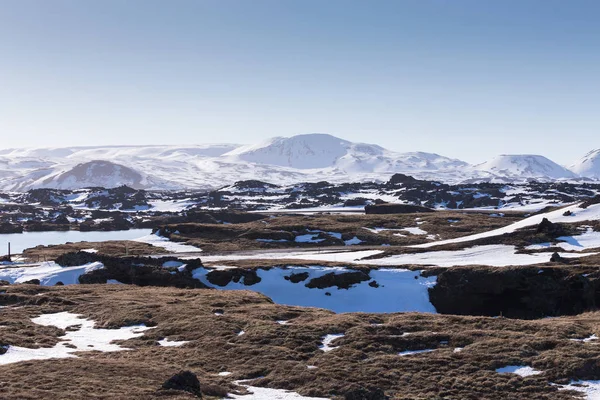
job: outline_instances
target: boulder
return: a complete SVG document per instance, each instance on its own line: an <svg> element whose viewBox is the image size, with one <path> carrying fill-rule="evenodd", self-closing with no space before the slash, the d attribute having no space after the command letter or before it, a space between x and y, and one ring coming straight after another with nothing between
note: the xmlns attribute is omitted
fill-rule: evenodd
<svg viewBox="0 0 600 400"><path fill-rule="evenodd" d="M569 263L568 259L566 259L560 256L561 255L557 252L554 252L551 257L549 262L553 262L567 264Z"/></svg>
<svg viewBox="0 0 600 400"><path fill-rule="evenodd" d="M361 271L352 271L338 274L332 272L310 280L305 286L308 288L316 288L323 289L332 287L336 287L339 289L348 289L352 286L361 282L371 280L371 278L368 273Z"/></svg>
<svg viewBox="0 0 600 400"><path fill-rule="evenodd" d="M196 375L190 371L184 371L182 370L174 375L163 383L162 389L169 390L175 390L188 392L193 394L199 398L203 398L200 383Z"/></svg>
<svg viewBox="0 0 600 400"><path fill-rule="evenodd" d="M210 283L222 287L227 286L232 281L236 283L241 282L247 286L251 286L261 281L261 279L258 275L256 269L228 269L224 270L213 270L207 273L206 278Z"/></svg>
<svg viewBox="0 0 600 400"><path fill-rule="evenodd" d="M309 273L307 272L303 272L301 273L292 273L292 274L288 276L284 276L284 279L289 281L293 283L298 283L304 281L309 277Z"/></svg>

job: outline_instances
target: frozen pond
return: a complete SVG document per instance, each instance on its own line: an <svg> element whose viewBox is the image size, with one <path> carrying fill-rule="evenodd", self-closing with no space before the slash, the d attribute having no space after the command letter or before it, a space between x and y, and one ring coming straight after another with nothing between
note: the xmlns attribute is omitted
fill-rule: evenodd
<svg viewBox="0 0 600 400"><path fill-rule="evenodd" d="M95 242L115 240L129 240L136 239L151 234L151 229L134 229L126 231L109 231L105 232L95 231L88 232L72 231L25 232L20 234L0 234L0 255L6 254L8 249L8 244L10 241L12 254L20 254L26 249L41 245L53 245L64 244L68 242L79 242L84 241Z"/></svg>

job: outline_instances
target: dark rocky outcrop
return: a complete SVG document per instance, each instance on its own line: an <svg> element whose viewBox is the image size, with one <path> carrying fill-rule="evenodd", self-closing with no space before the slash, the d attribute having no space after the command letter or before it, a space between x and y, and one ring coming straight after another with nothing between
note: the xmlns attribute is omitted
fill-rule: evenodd
<svg viewBox="0 0 600 400"><path fill-rule="evenodd" d="M64 202L67 195L73 192L63 190L43 188L29 190L26 195L25 193L24 200L28 203L38 203L44 206L53 206L58 205Z"/></svg>
<svg viewBox="0 0 600 400"><path fill-rule="evenodd" d="M420 181L415 178L411 176L399 173L395 173L390 179L388 183L390 185L398 185L413 184Z"/></svg>
<svg viewBox="0 0 600 400"><path fill-rule="evenodd" d="M546 218L544 218L541 222L537 227L536 233L540 234L544 234L549 237L554 238L568 235L569 231L561 224L557 223L553 223Z"/></svg>
<svg viewBox="0 0 600 400"><path fill-rule="evenodd" d="M580 208L586 209L587 208L592 205L600 203L600 195L597 195L592 198L585 201L581 204L580 203Z"/></svg>
<svg viewBox="0 0 600 400"><path fill-rule="evenodd" d="M340 289L348 289L352 286L371 279L368 273L361 271L354 271L350 272L340 273L337 274L332 272L316 278L311 279L305 286L309 288L316 288L323 289L332 287L336 287Z"/></svg>
<svg viewBox="0 0 600 400"><path fill-rule="evenodd" d="M143 190L137 190L127 186L120 186L120 187L104 190L99 190L96 194L91 196L86 199L86 205L91 208L112 209L116 209L127 210L139 208L149 208L150 206L148 202L147 193Z"/></svg>
<svg viewBox="0 0 600 400"><path fill-rule="evenodd" d="M172 390L183 391L191 393L197 397L202 399L202 393L200 383L196 375L190 371L180 371L163 383L162 389L168 390Z"/></svg>
<svg viewBox="0 0 600 400"><path fill-rule="evenodd" d="M286 276L283 278L293 283L298 283L304 281L309 277L309 273L307 272L304 272L300 273L293 273L288 276Z"/></svg>
<svg viewBox="0 0 600 400"><path fill-rule="evenodd" d="M93 220L89 220L82 222L79 226L80 231L117 231L128 230L133 227L133 224L123 217L123 216L119 214L109 219L98 222Z"/></svg>
<svg viewBox="0 0 600 400"><path fill-rule="evenodd" d="M551 257L549 262L553 262L567 264L569 263L569 260L560 256L561 255L557 252L554 252Z"/></svg>
<svg viewBox="0 0 600 400"><path fill-rule="evenodd" d="M445 270L438 275L437 284L429 290L430 300L439 313L448 314L494 316L501 315L514 318L539 318L548 316L573 315L595 309L600 300L600 275L598 271L586 274L581 271L574 271L572 267L508 267L504 268L488 267L457 267Z"/></svg>
<svg viewBox="0 0 600 400"><path fill-rule="evenodd" d="M101 262L105 268L92 271L80 276L78 281L82 284L94 284L105 283L109 280L116 280L122 283L143 286L152 286L186 288L208 288L204 284L192 276L192 270L203 266L200 260L185 260L186 268L180 271L176 268L166 268L162 265L168 261L179 261L175 258L163 258L157 259L149 257L113 257L84 252L66 253L57 258L56 262L63 266L70 266L81 265L92 262Z"/></svg>
<svg viewBox="0 0 600 400"><path fill-rule="evenodd" d="M24 228L20 225L6 222L0 224L0 234L18 233L22 233Z"/></svg>
<svg viewBox="0 0 600 400"><path fill-rule="evenodd" d="M240 282L247 286L251 286L261 281L261 279L258 275L256 269L229 269L225 270L214 270L207 273L206 278L212 284L222 287L226 286L231 282L240 283Z"/></svg>
<svg viewBox="0 0 600 400"><path fill-rule="evenodd" d="M66 231L70 230L69 224L56 224L52 222L43 222L33 221L25 223L24 230L30 232L34 232L57 231Z"/></svg>

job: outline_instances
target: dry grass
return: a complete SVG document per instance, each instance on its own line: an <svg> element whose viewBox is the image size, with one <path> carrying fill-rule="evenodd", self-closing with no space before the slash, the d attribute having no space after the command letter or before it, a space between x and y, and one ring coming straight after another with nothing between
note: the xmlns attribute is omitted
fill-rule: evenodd
<svg viewBox="0 0 600 400"><path fill-rule="evenodd" d="M106 241L104 242L83 242L69 243L61 245L39 246L33 248L27 249L23 252L23 256L29 260L36 262L39 261L54 260L63 254L80 251L86 249L93 249L97 250L99 255L119 256L132 255L144 255L165 254L164 248L157 247L144 243L132 241Z"/></svg>
<svg viewBox="0 0 600 400"><path fill-rule="evenodd" d="M363 241L363 245L379 246L383 244L395 246L413 245L431 241L424 235L412 235L406 232L383 231L375 234L364 228L382 227L392 229L413 228L418 227L439 239L447 239L481 232L502 227L521 219L523 214L508 214L502 218L483 213L440 211L432 213L385 215L285 215L252 222L225 225L188 223L161 226L161 232L180 232L171 236L172 240L181 241L201 248L208 253L220 253L230 251L300 247L316 247L344 245L343 240L348 240L357 237ZM317 244L293 242L297 234L307 234L310 230L341 233L343 241L325 234L320 237L325 240ZM288 242L260 242L256 239L286 239ZM402 233L406 236L399 236L394 233Z"/></svg>
<svg viewBox="0 0 600 400"><path fill-rule="evenodd" d="M54 344L61 330L35 326L29 319L42 313L72 311L93 319L102 327L118 327L142 322L156 327L143 336L125 342L133 351L114 353L81 353L80 358L27 362L0 367L3 382L0 386L0 397L8 399L57 399L106 398L125 399L192 398L186 394L156 391L165 380L180 369L188 369L197 374L202 384L231 391L242 388L233 385L233 380L262 377L254 384L295 390L306 395L336 397L360 387L379 387L395 399L574 399L571 393L557 391L549 382L565 383L573 378L600 379L600 346L568 340L600 333L600 313L533 321L422 314L336 314L324 310L276 305L262 295L247 291L190 290L167 288L95 285L60 287L42 287L15 285L3 288L7 292L0 295L0 305L12 305L0 313L0 343L27 346ZM527 378L495 373L496 368L513 364L530 365L545 373ZM325 354L317 348L324 334L342 332L347 336L334 342L338 349ZM178 348L160 348L156 341L163 338L192 341ZM404 357L396 355L402 350L433 349L437 351ZM232 371L232 376L220 377L217 372ZM277 320L290 320L288 325L278 325ZM461 353L453 353L455 347L465 347ZM236 336L241 329L247 334Z"/></svg>

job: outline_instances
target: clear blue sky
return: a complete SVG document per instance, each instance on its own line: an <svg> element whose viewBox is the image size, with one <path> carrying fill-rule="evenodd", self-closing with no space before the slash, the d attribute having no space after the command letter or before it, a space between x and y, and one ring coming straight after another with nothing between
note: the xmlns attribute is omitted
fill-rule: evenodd
<svg viewBox="0 0 600 400"><path fill-rule="evenodd" d="M434 152L476 163L500 153L539 153L566 165L600 144L600 0L393 0L387 1L277 0L0 0L0 147L118 144L187 144L211 142L251 143L270 137L315 132L331 133L349 140L376 143L393 150Z"/></svg>

